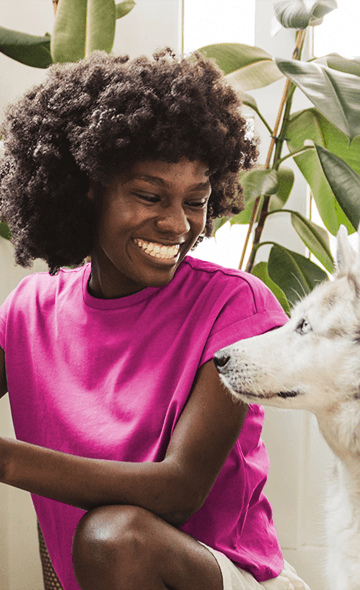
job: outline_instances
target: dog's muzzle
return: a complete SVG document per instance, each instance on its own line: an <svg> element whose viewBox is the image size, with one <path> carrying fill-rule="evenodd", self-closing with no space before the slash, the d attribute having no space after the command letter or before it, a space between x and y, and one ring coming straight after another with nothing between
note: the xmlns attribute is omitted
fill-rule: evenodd
<svg viewBox="0 0 360 590"><path fill-rule="evenodd" d="M227 352L223 351L219 350L221 351L216 352L213 359L214 361L215 366L219 374L224 373L225 373L229 364L231 357Z"/></svg>

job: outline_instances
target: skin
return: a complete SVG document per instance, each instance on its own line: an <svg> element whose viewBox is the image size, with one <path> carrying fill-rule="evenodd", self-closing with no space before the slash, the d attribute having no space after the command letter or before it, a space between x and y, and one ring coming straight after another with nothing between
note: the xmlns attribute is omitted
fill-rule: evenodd
<svg viewBox="0 0 360 590"><path fill-rule="evenodd" d="M114 462L73 456L10 439L0 438L0 482L69 504L89 511L80 523L75 536L73 550L74 571L82 590L161 590L222 590L222 579L218 565L212 554L195 540L178 529L195 512L201 507L239 434L247 412L247 405L234 402L221 383L213 362L209 361L199 369L189 400L176 427L163 461L156 463ZM91 183L89 198L95 200L99 213L99 223L96 244L92 253L92 271L88 289L93 296L104 298L123 297L149 286L162 286L170 281L181 261L196 241L205 226L207 201L211 191L206 164L183 158L176 164L156 161L137 162L124 174L114 177L105 189ZM157 260L145 253L133 242L134 238L170 245L181 243L179 254L169 261ZM0 395L7 391L4 353L0 347Z"/></svg>

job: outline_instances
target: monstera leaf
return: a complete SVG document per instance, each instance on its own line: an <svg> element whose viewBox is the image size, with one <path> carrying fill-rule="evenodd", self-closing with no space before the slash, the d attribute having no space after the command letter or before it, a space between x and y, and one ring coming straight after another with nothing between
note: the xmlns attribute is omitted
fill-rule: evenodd
<svg viewBox="0 0 360 590"><path fill-rule="evenodd" d="M325 15L337 8L337 4L336 0L284 0L274 3L275 16L282 26L286 28L303 29L309 26L315 26L321 24Z"/></svg>

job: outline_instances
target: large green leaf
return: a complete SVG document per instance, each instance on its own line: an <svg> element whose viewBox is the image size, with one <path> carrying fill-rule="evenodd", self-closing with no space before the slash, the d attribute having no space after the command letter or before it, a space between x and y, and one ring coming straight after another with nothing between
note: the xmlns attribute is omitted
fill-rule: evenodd
<svg viewBox="0 0 360 590"><path fill-rule="evenodd" d="M275 244L271 249L268 262L268 272L271 279L281 288L289 302L292 306L307 294L318 284L328 279L327 274L315 264L303 256L279 245Z"/></svg>
<svg viewBox="0 0 360 590"><path fill-rule="evenodd" d="M249 224L256 199L260 196L260 200L255 221L259 221L259 216L264 200L263 195L270 196L270 203L269 210L273 211L281 209L285 204L290 194L294 179L294 174L292 170L283 166L278 171L274 170L270 170L260 169L243 173L240 176L240 182L243 188L245 203L245 207L243 211L230 219L231 225L240 224Z"/></svg>
<svg viewBox="0 0 360 590"><path fill-rule="evenodd" d="M291 221L294 228L306 246L317 258L329 273L333 273L335 269L334 262L330 249L328 235L324 229L304 217L300 213L293 211L295 212L291 212Z"/></svg>
<svg viewBox="0 0 360 590"><path fill-rule="evenodd" d="M10 230L8 226L5 222L0 222L0 236L6 239L6 240L10 240L11 238L11 234Z"/></svg>
<svg viewBox="0 0 360 590"><path fill-rule="evenodd" d="M276 193L278 186L277 172L275 170L263 169L258 169L256 170L252 170L246 173L241 179L241 185L243 189L244 198L246 203L253 201L259 197L264 195L268 196Z"/></svg>
<svg viewBox="0 0 360 590"><path fill-rule="evenodd" d="M280 287L271 279L268 273L268 266L267 262L262 261L255 265L252 270L252 274L256 276L262 280L268 287L273 293L280 303L287 314L290 315L290 306L288 301L284 293Z"/></svg>
<svg viewBox="0 0 360 590"><path fill-rule="evenodd" d="M346 135L340 131L333 125L316 109L312 108L297 112L292 115L286 131L286 135L290 152L295 152L304 146L305 141L310 140L326 148L346 161L360 175L360 137L355 139L350 146ZM331 234L336 235L341 224L345 224L349 232L353 233L354 229L336 200L328 183L317 156L315 150L309 150L293 158L295 161L311 188L320 215L326 227Z"/></svg>
<svg viewBox="0 0 360 590"><path fill-rule="evenodd" d="M225 43L221 44L215 44L202 47L199 50L205 57L214 58L227 77L229 82L239 85L244 91L263 87L274 82L283 77L273 60L272 56L262 49L258 47L235 43Z"/></svg>
<svg viewBox="0 0 360 590"><path fill-rule="evenodd" d="M356 76L313 63L302 62L295 60L285 60L277 58L276 62L280 70L298 86L321 113L352 140L356 136L360 134L360 78Z"/></svg>
<svg viewBox="0 0 360 590"><path fill-rule="evenodd" d="M276 193L272 196L270 200L269 211L274 211L282 209L286 203L291 193L292 188L294 183L295 176L293 170L287 167L282 166L277 172L278 187Z"/></svg>
<svg viewBox="0 0 360 590"><path fill-rule="evenodd" d="M40 68L47 68L52 62L50 51L50 36L36 36L0 27L0 52L17 61L29 66Z"/></svg>
<svg viewBox="0 0 360 590"><path fill-rule="evenodd" d="M316 144L317 154L326 177L337 200L354 227L357 228L360 221L360 176L343 160L328 150Z"/></svg>
<svg viewBox="0 0 360 590"><path fill-rule="evenodd" d="M243 92L242 95L243 104L249 107L254 111L255 111L268 130L271 137L272 134L273 136L273 131L268 123L262 114L259 109L256 101L252 96L247 93Z"/></svg>
<svg viewBox="0 0 360 590"><path fill-rule="evenodd" d="M274 3L275 16L282 26L286 28L304 29L310 26L315 26L321 24L325 15L338 7L336 0L284 0Z"/></svg>
<svg viewBox="0 0 360 590"><path fill-rule="evenodd" d="M230 225L243 224L249 224L252 216L253 211L256 201L249 201L245 206L244 210L230 219ZM264 198L261 196L257 210L257 213L254 221L258 222L261 209L263 204Z"/></svg>
<svg viewBox="0 0 360 590"><path fill-rule="evenodd" d="M116 20L125 16L133 9L136 4L134 0L124 0L124 1L118 4L116 4Z"/></svg>
<svg viewBox="0 0 360 590"><path fill-rule="evenodd" d="M58 6L51 43L51 53L54 62L75 62L90 54L95 49L103 50L110 52L113 45L115 34L115 0L60 0Z"/></svg>
<svg viewBox="0 0 360 590"><path fill-rule="evenodd" d="M326 65L331 68L342 72L354 75L360 77L360 59L348 59L334 53L335 54L330 54L324 58L322 58L326 60Z"/></svg>

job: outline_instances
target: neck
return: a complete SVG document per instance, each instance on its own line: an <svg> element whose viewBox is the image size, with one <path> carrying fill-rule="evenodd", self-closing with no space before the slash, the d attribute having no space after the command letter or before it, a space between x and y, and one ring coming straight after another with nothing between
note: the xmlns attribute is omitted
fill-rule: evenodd
<svg viewBox="0 0 360 590"><path fill-rule="evenodd" d="M352 401L335 404L331 408L316 413L316 415L321 432L334 454L342 461L344 465L350 464L354 461L359 462L360 456L360 407Z"/></svg>

